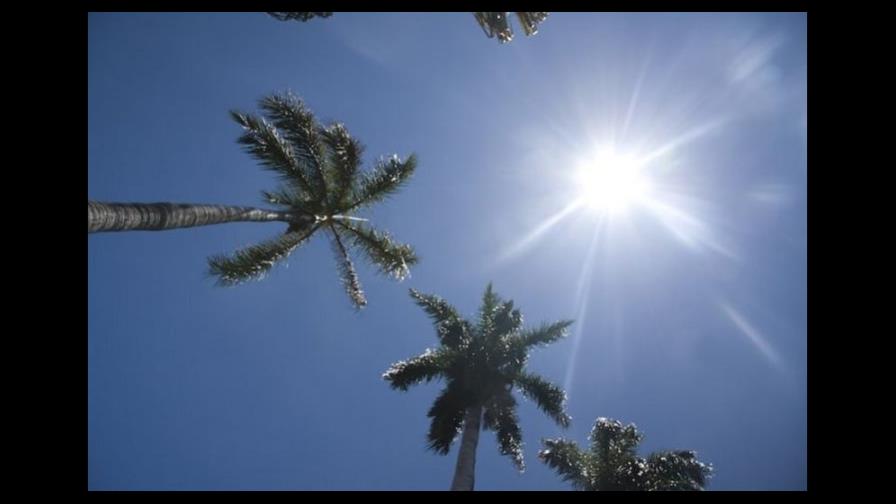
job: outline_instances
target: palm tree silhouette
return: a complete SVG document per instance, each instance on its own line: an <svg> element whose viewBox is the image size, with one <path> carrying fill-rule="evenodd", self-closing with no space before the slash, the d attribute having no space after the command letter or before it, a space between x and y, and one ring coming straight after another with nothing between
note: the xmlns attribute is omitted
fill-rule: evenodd
<svg viewBox="0 0 896 504"><path fill-rule="evenodd" d="M621 422L605 418L597 418L589 438L591 442L590 450L584 452L574 442L563 439L543 439L544 449L539 453L539 457L577 490L601 491L636 491L703 490L712 472L712 467L699 461L694 451L666 451L654 452L645 459L636 456L635 452L643 437L634 424L623 426Z"/></svg>
<svg viewBox="0 0 896 504"><path fill-rule="evenodd" d="M524 469L521 431L516 410L517 403L511 391L516 387L559 425L566 427L570 420L564 410L565 394L563 390L525 369L530 350L534 347L549 344L563 337L571 321L562 321L523 331L522 314L513 308L513 302L501 300L488 284L476 324L463 319L454 307L438 296L422 294L412 289L411 295L419 306L430 316L435 326L440 346L411 359L393 364L383 376L394 389L405 390L418 383L439 378L447 383L427 413L432 420L428 434L429 448L440 454L446 455L458 433L463 432L451 490L473 490L476 452L480 428L495 431L501 454L509 456L520 471Z"/></svg>

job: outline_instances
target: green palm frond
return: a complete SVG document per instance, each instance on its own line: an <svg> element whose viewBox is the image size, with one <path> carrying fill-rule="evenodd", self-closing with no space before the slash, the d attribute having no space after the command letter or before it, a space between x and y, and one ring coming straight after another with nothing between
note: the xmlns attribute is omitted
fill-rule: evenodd
<svg viewBox="0 0 896 504"><path fill-rule="evenodd" d="M380 232L361 222L339 220L337 225L346 231L352 244L363 252L370 262L378 268L380 272L397 280L402 280L409 275L409 268L418 262L418 258L411 246L396 242L388 233Z"/></svg>
<svg viewBox="0 0 896 504"><path fill-rule="evenodd" d="M415 301L431 318L435 326L440 343L449 348L457 348L472 336L472 329L469 325L460 315L455 308L442 298L436 295L423 294L414 289L410 289L410 294Z"/></svg>
<svg viewBox="0 0 896 504"><path fill-rule="evenodd" d="M543 439L544 448L538 454L539 458L559 474L564 481L571 483L574 489L581 490L591 490L590 478L587 469L587 457L574 442L561 439Z"/></svg>
<svg viewBox="0 0 896 504"><path fill-rule="evenodd" d="M507 376L514 376L523 370L529 358L529 349L517 335L501 339L499 350L503 364L500 368L503 373Z"/></svg>
<svg viewBox="0 0 896 504"><path fill-rule="evenodd" d="M338 231L330 225L329 229L331 237L331 241L334 249L341 278L345 289L357 310L362 308L368 303L365 296L352 261Z"/></svg>
<svg viewBox="0 0 896 504"><path fill-rule="evenodd" d="M409 291L416 304L422 308L433 321L435 323L451 322L461 318L456 309L445 300L437 295L425 294L411 288Z"/></svg>
<svg viewBox="0 0 896 504"><path fill-rule="evenodd" d="M513 308L514 305L512 299L501 303L495 311L494 318L494 335L501 337L509 337L514 335L519 332L522 327L523 321L523 317L519 310Z"/></svg>
<svg viewBox="0 0 896 504"><path fill-rule="evenodd" d="M244 129L244 133L238 139L238 143L242 144L247 152L261 162L262 166L278 174L281 179L296 186L301 190L307 193L313 193L309 180L298 164L297 158L292 144L288 142L277 128L269 123L263 118L235 111L230 111L231 117Z"/></svg>
<svg viewBox="0 0 896 504"><path fill-rule="evenodd" d="M453 383L449 383L440 393L434 402L427 415L432 419L430 428L427 437L429 444L429 448L438 453L443 455L447 454L453 441L460 431L467 405L462 394Z"/></svg>
<svg viewBox="0 0 896 504"><path fill-rule="evenodd" d="M561 388L549 382L537 375L525 372L521 372L515 379L515 383L520 389L525 396L535 402L538 407L558 424L563 427L568 427L571 420L569 416L565 413L565 408L566 394Z"/></svg>
<svg viewBox="0 0 896 504"><path fill-rule="evenodd" d="M552 343L566 336L566 329L574 322L571 320L564 320L549 324L544 323L536 328L524 331L520 336L526 347L541 346Z"/></svg>
<svg viewBox="0 0 896 504"><path fill-rule="evenodd" d="M498 309L502 303L502 299L494 292L492 284L489 282L484 293L479 311L479 333L490 338L495 332L495 316Z"/></svg>
<svg viewBox="0 0 896 504"><path fill-rule="evenodd" d="M644 437L633 423L624 427L621 421L600 417L596 420L589 437L593 452L603 457L634 457L638 446Z"/></svg>
<svg viewBox="0 0 896 504"><path fill-rule="evenodd" d="M648 486L649 490L666 491L699 491L704 489L707 479L712 475L712 466L699 461L694 451L665 451L652 453L646 461Z"/></svg>
<svg viewBox="0 0 896 504"><path fill-rule="evenodd" d="M523 450L522 435L516 410L517 402L506 388L503 393L497 395L489 401L484 411L483 422L484 428L495 431L501 454L511 458L516 468L522 473L525 469L525 465L523 457Z"/></svg>
<svg viewBox="0 0 896 504"><path fill-rule="evenodd" d="M300 99L291 93L269 95L259 100L259 106L282 133L285 138L290 141L296 159L304 168L303 173L311 182L315 195L323 199L327 194L327 187L322 160L325 148L319 131L320 127L313 114Z"/></svg>
<svg viewBox="0 0 896 504"><path fill-rule="evenodd" d="M411 154L403 162L395 155L385 159L378 160L373 170L363 175L353 196L353 203L349 206L349 210L362 208L384 200L396 192L407 182L416 169L417 159L415 155Z"/></svg>
<svg viewBox="0 0 896 504"><path fill-rule="evenodd" d="M364 147L360 142L350 136L344 125L337 123L320 130L320 136L328 151L327 158L329 162L327 166L330 172L327 177L334 181L334 186L330 199L332 204L337 205L345 203L345 199L353 193L355 188L355 178L360 166Z"/></svg>
<svg viewBox="0 0 896 504"><path fill-rule="evenodd" d="M265 202L287 208L292 210L301 209L308 206L309 214L313 210L301 193L290 187L286 186L281 186L273 191L262 190L262 198Z"/></svg>
<svg viewBox="0 0 896 504"><path fill-rule="evenodd" d="M421 355L407 360L395 363L384 373L383 378L388 381L392 388L404 391L410 387L423 381L428 382L444 374L452 362L453 354L447 349L443 348L434 351L429 349Z"/></svg>
<svg viewBox="0 0 896 504"><path fill-rule="evenodd" d="M222 285L234 285L245 281L262 278L273 266L277 262L287 256L316 230L316 225L307 229L290 231L276 238L239 250L231 257L220 255L213 256L208 259L210 274L218 278L218 283Z"/></svg>

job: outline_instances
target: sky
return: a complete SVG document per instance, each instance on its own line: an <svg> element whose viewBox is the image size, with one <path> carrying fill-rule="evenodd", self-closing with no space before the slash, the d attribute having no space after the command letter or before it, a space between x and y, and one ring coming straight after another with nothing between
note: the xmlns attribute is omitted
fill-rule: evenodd
<svg viewBox="0 0 896 504"><path fill-rule="evenodd" d="M521 474L498 451L493 432L482 433L477 453L476 490L566 490L570 488L536 458L541 439L562 436L584 444L597 416L636 424L645 436L640 454L662 449L692 449L716 470L708 490L805 490L807 483L807 196L806 13L553 13L530 38L514 22L515 39L506 45L486 37L470 13L337 13L327 19L282 23L262 13L92 13L88 15L88 197L95 201L206 203L264 206L259 192L275 188L275 177L241 150L229 109L255 112L258 98L291 89L323 122L340 121L365 145L365 168L380 156L418 154L418 169L402 192L362 215L416 249L421 261L403 282L392 281L356 259L369 306L356 313L342 288L329 244L319 237L297 251L261 281L224 289L207 276L206 258L277 235L282 223L237 223L160 232L88 234L88 488L94 490L441 490L449 487L456 459L456 443L446 457L426 450L427 411L442 385L433 381L399 393L380 377L391 364L437 346L434 328L408 295L409 287L442 296L471 318L488 283L522 310L527 325L574 318L568 338L533 352L528 367L566 389L572 424L564 431L526 400L519 401L526 471ZM580 172L609 150L636 160L651 189L624 209L611 212L582 203Z"/></svg>

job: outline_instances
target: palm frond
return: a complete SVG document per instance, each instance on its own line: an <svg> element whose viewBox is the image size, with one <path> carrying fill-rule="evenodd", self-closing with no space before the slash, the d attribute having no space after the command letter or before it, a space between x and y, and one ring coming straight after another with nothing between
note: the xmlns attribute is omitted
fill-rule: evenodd
<svg viewBox="0 0 896 504"><path fill-rule="evenodd" d="M415 155L411 154L403 162L396 156L379 160L373 170L363 175L353 196L353 202L346 211L364 207L384 200L394 193L408 181L416 168L417 160Z"/></svg>
<svg viewBox="0 0 896 504"><path fill-rule="evenodd" d="M537 29L538 25L548 17L549 13L547 12L516 12L517 16L526 36L536 35L538 31Z"/></svg>
<svg viewBox="0 0 896 504"><path fill-rule="evenodd" d="M329 162L326 166L329 172L328 178L333 181L335 187L331 189L331 202L335 205L339 205L354 192L356 175L360 166L364 148L362 144L351 136L342 124L337 123L320 130L320 136L328 151L327 158Z"/></svg>
<svg viewBox="0 0 896 504"><path fill-rule="evenodd" d="M501 360L503 364L500 368L501 372L508 376L513 376L523 370L529 358L529 349L517 335L512 337L504 338L501 342L500 350L501 356Z"/></svg>
<svg viewBox="0 0 896 504"><path fill-rule="evenodd" d="M416 304L422 308L429 316L436 327L437 334L441 344L449 348L456 348L472 336L472 329L469 325L460 315L455 308L442 298L436 295L424 294L414 289L410 289L410 294Z"/></svg>
<svg viewBox="0 0 896 504"><path fill-rule="evenodd" d="M513 39L513 31L509 22L509 12L473 12L474 16L487 36L491 38L497 37L501 44L509 42ZM545 12L515 12L526 36L530 36L536 34L538 25L546 19L549 13Z"/></svg>
<svg viewBox="0 0 896 504"><path fill-rule="evenodd" d="M451 364L453 356L447 349L442 348L434 351L429 349L421 355L404 361L395 363L383 374L383 378L389 382L391 388L406 391L411 386L424 381L428 382L442 375Z"/></svg>
<svg viewBox="0 0 896 504"><path fill-rule="evenodd" d="M219 285L231 286L249 280L262 278L273 266L277 261L281 260L287 256L316 230L316 225L310 228L291 230L276 238L237 251L230 257L223 255L215 255L208 259L210 274L217 277Z"/></svg>
<svg viewBox="0 0 896 504"><path fill-rule="evenodd" d="M293 210L306 206L307 202L300 192L288 186L281 186L273 191L262 190L262 199L266 202L271 204L289 208Z"/></svg>
<svg viewBox="0 0 896 504"><path fill-rule="evenodd" d="M663 451L652 453L646 460L647 472L647 486L649 490L666 491L702 491L712 473L712 466L699 461L694 451Z"/></svg>
<svg viewBox="0 0 896 504"><path fill-rule="evenodd" d="M620 421L606 418L598 417L589 436L592 451L600 457L605 458L609 457L616 459L634 457L638 446L644 437L637 429L636 424L623 425Z"/></svg>
<svg viewBox="0 0 896 504"><path fill-rule="evenodd" d="M587 470L587 455L582 453L575 443L564 439L542 439L544 448L538 453L538 457L552 469L560 475L563 480L569 482L576 490L588 490L592 488Z"/></svg>
<svg viewBox="0 0 896 504"><path fill-rule="evenodd" d="M522 473L525 469L525 465L523 457L523 450L522 435L516 410L517 402L506 389L504 392L497 395L488 402L483 415L483 428L495 431L501 454L511 458L516 468Z"/></svg>
<svg viewBox="0 0 896 504"><path fill-rule="evenodd" d="M494 334L495 324L495 316L497 311L503 300L495 293L491 281L487 286L483 296L479 312L479 328L480 334L488 337Z"/></svg>
<svg viewBox="0 0 896 504"><path fill-rule="evenodd" d="M566 394L561 388L545 380L541 377L530 373L522 372L515 378L515 383L520 389L525 396L535 402L538 407L558 424L564 427L568 427L571 419L565 412L565 408Z"/></svg>
<svg viewBox="0 0 896 504"><path fill-rule="evenodd" d="M439 323L451 321L458 319L460 315L455 308L444 299L437 295L425 294L411 288L409 291L416 304L422 308L430 317L434 323Z"/></svg>
<svg viewBox="0 0 896 504"><path fill-rule="evenodd" d="M409 275L409 267L418 262L418 258L411 246L397 242L387 233L377 231L364 223L340 220L337 225L348 232L348 236L352 244L364 252L369 261L378 268L380 272L401 281Z"/></svg>
<svg viewBox="0 0 896 504"><path fill-rule="evenodd" d="M368 303L363 291L353 263L344 244L338 232L334 227L330 226L329 229L332 238L332 242L341 278L345 289L356 309L361 309Z"/></svg>
<svg viewBox="0 0 896 504"><path fill-rule="evenodd" d="M511 41L513 37L513 33L508 21L508 17L506 12L474 12L474 16L482 28L486 35L490 38L497 36L499 41L503 43Z"/></svg>
<svg viewBox="0 0 896 504"><path fill-rule="evenodd" d="M231 117L243 128L244 132L237 140L247 152L261 162L262 166L278 174L283 180L291 183L304 192L313 193L308 178L299 165L293 146L285 139L276 126L270 124L265 119L235 111L230 111Z"/></svg>
<svg viewBox="0 0 896 504"><path fill-rule="evenodd" d="M574 322L571 320L564 320L550 324L542 323L539 327L523 331L520 337L526 347L541 346L552 343L566 336L566 329Z"/></svg>
<svg viewBox="0 0 896 504"><path fill-rule="evenodd" d="M266 12L271 16L281 21L295 20L305 22L313 18L318 17L326 18L331 16L334 12Z"/></svg>
<svg viewBox="0 0 896 504"><path fill-rule="evenodd" d="M511 336L515 334L521 329L523 322L523 317L519 310L514 309L514 304L512 300L509 300L500 304L495 311L494 320L494 335L500 337Z"/></svg>
<svg viewBox="0 0 896 504"><path fill-rule="evenodd" d="M311 182L315 195L322 199L327 196L327 187L322 160L325 148L319 133L320 128L312 112L306 108L302 100L290 93L268 95L259 101L259 106L282 133L285 138L290 141L295 157L303 167L303 175Z"/></svg>
<svg viewBox="0 0 896 504"><path fill-rule="evenodd" d="M431 425L427 437L429 443L428 447L438 453L444 455L449 452L450 446L459 433L461 428L467 404L463 399L463 395L453 383L449 383L440 393L429 410L427 416L432 418Z"/></svg>

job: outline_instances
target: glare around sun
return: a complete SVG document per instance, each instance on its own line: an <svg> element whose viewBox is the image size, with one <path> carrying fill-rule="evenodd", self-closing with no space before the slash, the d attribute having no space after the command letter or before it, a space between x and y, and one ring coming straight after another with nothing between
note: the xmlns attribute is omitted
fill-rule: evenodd
<svg viewBox="0 0 896 504"><path fill-rule="evenodd" d="M576 178L579 203L593 210L602 213L617 213L625 211L635 204L647 197L650 191L650 183L643 173L642 166L634 157L618 153L610 149L603 149L580 166Z"/></svg>

